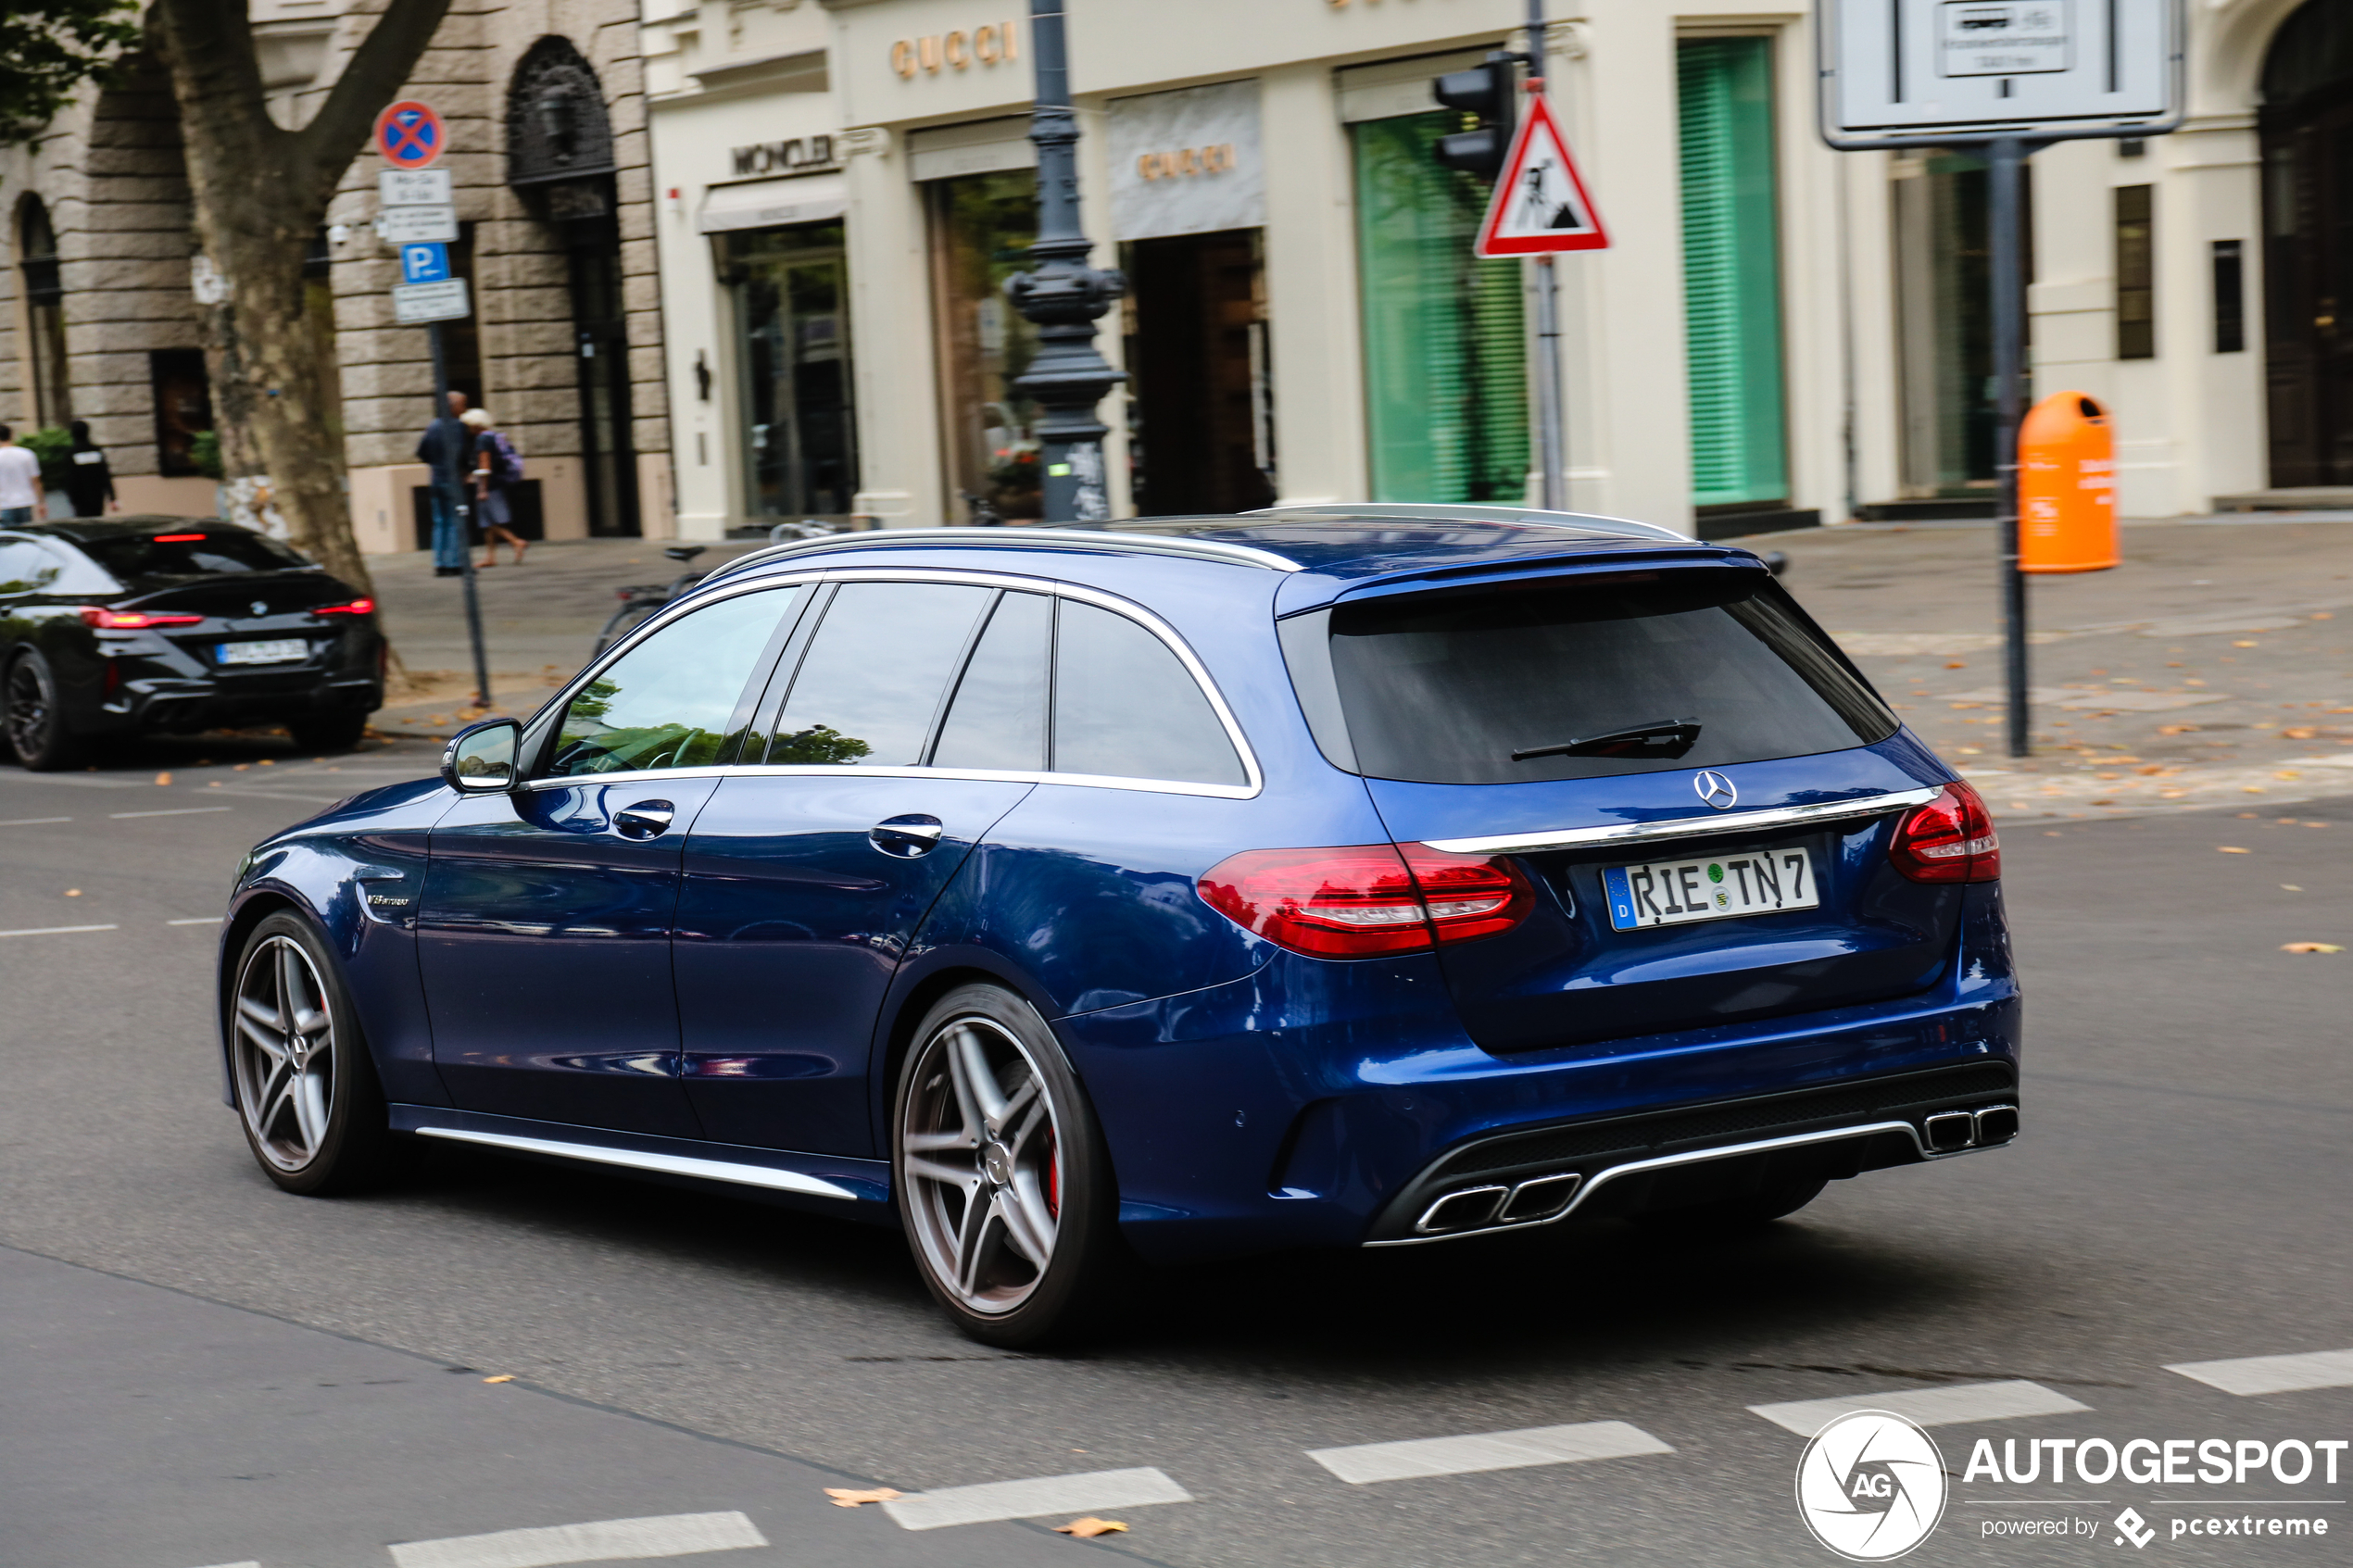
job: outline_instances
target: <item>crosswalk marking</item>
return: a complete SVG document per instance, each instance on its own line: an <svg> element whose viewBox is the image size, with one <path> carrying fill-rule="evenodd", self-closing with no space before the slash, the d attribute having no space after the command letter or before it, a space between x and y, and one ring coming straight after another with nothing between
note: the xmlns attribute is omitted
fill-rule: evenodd
<svg viewBox="0 0 2353 1568"><path fill-rule="evenodd" d="M241 1562L214 1565L214 1568L261 1568L261 1563L252 1561L248 1561Z"/></svg>
<svg viewBox="0 0 2353 1568"><path fill-rule="evenodd" d="M2167 1365L2165 1369L2238 1396L2255 1396L2319 1388L2353 1386L2353 1349L2296 1354L2266 1356Z"/></svg>
<svg viewBox="0 0 2353 1568"><path fill-rule="evenodd" d="M764 1547L771 1543L740 1511L646 1517L568 1524L391 1545L390 1550L396 1568L547 1568L559 1564L679 1556L728 1549Z"/></svg>
<svg viewBox="0 0 2353 1568"><path fill-rule="evenodd" d="M1598 1422L1520 1430L1378 1443L1307 1451L1309 1457L1340 1479L1353 1485L1650 1454L1672 1453L1675 1449L1639 1428L1624 1422Z"/></svg>
<svg viewBox="0 0 2353 1568"><path fill-rule="evenodd" d="M2087 1411L2090 1407L2036 1383L2018 1380L1875 1393L1828 1399L1750 1406L1751 1411L1790 1431L1810 1437L1831 1419L1853 1411L1876 1410L1897 1414L1924 1426L1988 1421Z"/></svg>
<svg viewBox="0 0 2353 1568"><path fill-rule="evenodd" d="M110 931L119 929L118 924L98 924L75 925L44 928L27 928L0 931L0 938L11 937Z"/></svg>
<svg viewBox="0 0 2353 1568"><path fill-rule="evenodd" d="M921 1530L1061 1513L1078 1513L1193 1500L1186 1490L1156 1467L1129 1469L975 1485L914 1494L881 1503L883 1510L906 1530Z"/></svg>

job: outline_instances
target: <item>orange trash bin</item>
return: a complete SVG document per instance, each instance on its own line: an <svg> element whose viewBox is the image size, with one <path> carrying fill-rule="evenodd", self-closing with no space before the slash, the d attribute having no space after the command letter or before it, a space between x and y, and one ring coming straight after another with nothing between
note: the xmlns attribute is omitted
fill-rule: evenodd
<svg viewBox="0 0 2353 1568"><path fill-rule="evenodd" d="M2019 443L2020 570L2031 573L2069 573L2109 569L2120 565L2120 545L2115 508L2114 436L2108 409L2085 394L2066 390L2037 402L2020 425Z"/></svg>

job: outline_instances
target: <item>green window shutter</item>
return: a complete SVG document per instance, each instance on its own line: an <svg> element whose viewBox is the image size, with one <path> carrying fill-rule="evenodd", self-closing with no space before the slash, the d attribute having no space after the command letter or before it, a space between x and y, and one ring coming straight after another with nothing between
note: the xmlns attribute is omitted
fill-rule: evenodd
<svg viewBox="0 0 2353 1568"><path fill-rule="evenodd" d="M1784 502L1788 495L1769 38L1689 39L1679 46L1682 222L1694 506Z"/></svg>
<svg viewBox="0 0 2353 1568"><path fill-rule="evenodd" d="M1470 248L1488 197L1483 183L1434 162L1437 138L1462 127L1462 117L1438 111L1353 125L1372 499L1386 501L1518 503L1525 496L1529 449L1527 378L1519 267L1516 262L1477 260Z"/></svg>

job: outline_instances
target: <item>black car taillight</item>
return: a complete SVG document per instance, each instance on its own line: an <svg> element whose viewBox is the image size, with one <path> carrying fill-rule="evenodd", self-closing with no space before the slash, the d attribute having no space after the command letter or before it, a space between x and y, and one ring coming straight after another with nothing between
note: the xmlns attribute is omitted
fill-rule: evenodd
<svg viewBox="0 0 2353 1568"><path fill-rule="evenodd" d="M1348 847L1248 851L1229 857L1198 879L1202 899L1244 928L1295 952L1327 958L1376 957L1430 950L1434 946L1496 935L1517 924L1532 906L1532 887L1511 861L1435 850L1419 844L1379 844Z"/></svg>
<svg viewBox="0 0 2353 1568"><path fill-rule="evenodd" d="M2001 872L1998 836L1985 803L1970 784L1958 781L1946 784L1936 799L1913 809L1899 825L1890 847L1890 859L1902 875L1919 883L1974 883L1997 881Z"/></svg>

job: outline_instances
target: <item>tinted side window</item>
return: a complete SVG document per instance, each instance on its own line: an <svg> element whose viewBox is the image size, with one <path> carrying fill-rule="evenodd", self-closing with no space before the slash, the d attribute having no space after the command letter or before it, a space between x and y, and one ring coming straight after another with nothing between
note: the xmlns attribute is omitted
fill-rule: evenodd
<svg viewBox="0 0 2353 1568"><path fill-rule="evenodd" d="M1053 599L1043 595L1008 592L998 605L955 691L932 761L941 768L1035 771L1045 766L1049 651L1051 637Z"/></svg>
<svg viewBox="0 0 2353 1568"><path fill-rule="evenodd" d="M59 562L40 546L29 540L0 540L0 595L15 595L40 592L58 574Z"/></svg>
<svg viewBox="0 0 2353 1568"><path fill-rule="evenodd" d="M994 594L990 589L955 584L900 583L851 583L837 589L796 674L766 759L770 763L912 766L920 762L931 724L978 616Z"/></svg>
<svg viewBox="0 0 2353 1568"><path fill-rule="evenodd" d="M1135 621L1090 605L1065 599L1061 603L1054 693L1053 768L1059 771L1176 782L1239 785L1247 783L1240 760L1209 701L1192 675L1165 644Z"/></svg>
<svg viewBox="0 0 2353 1568"><path fill-rule="evenodd" d="M781 619L795 605L802 589L795 587L739 595L692 612L639 643L575 693L564 710L549 775L565 776L634 770L706 766L721 759L732 746L731 722L746 686Z"/></svg>

